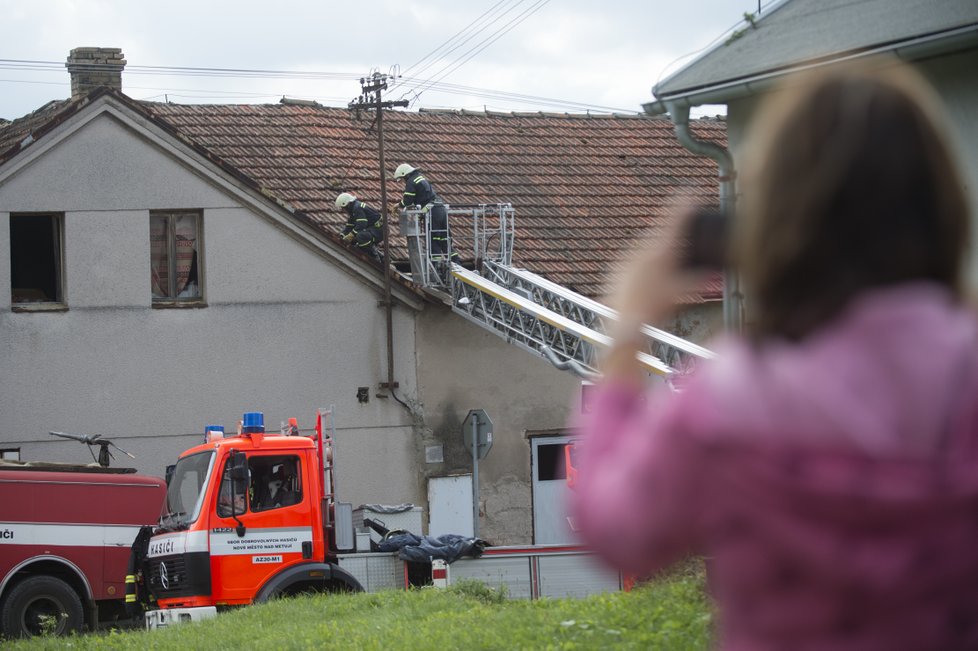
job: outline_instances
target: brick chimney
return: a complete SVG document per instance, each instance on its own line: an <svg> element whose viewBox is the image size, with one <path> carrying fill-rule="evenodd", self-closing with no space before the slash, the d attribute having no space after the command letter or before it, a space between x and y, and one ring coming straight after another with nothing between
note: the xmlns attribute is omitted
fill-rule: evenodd
<svg viewBox="0 0 978 651"><path fill-rule="evenodd" d="M118 90L122 88L122 72L127 62L123 57L122 50L118 48L79 47L71 50L65 65L69 72L71 80L71 98L74 100L87 95L96 88L103 86Z"/></svg>

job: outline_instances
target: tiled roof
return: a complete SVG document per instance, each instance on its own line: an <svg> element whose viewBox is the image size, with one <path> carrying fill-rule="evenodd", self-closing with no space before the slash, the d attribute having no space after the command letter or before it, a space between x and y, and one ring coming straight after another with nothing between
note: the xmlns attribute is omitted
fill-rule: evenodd
<svg viewBox="0 0 978 651"><path fill-rule="evenodd" d="M718 195L717 166L709 159L693 156L678 143L669 120L643 117L419 111L384 113L388 202L398 201L404 184L389 179L395 166L405 161L422 169L441 197L450 204L512 203L517 213L514 263L588 296L601 298L608 275L620 268L623 252L666 214L668 199L681 192L715 204ZM351 191L369 204L381 204L377 138L369 112L359 118L349 109L285 104L263 105L187 105L132 102L189 141L236 170L264 192L310 218L328 232L337 232L345 220L332 206L338 192ZM725 122L717 120L694 120L691 131L699 138L726 143ZM392 222L392 258L406 260L406 245ZM720 298L719 279L705 287L700 300ZM466 225L451 223L455 234ZM0 146L7 140L1 129Z"/></svg>
<svg viewBox="0 0 978 651"><path fill-rule="evenodd" d="M56 100L48 103L27 115L7 123L0 123L0 161L4 160L28 138L32 139L53 126L52 122L57 122L54 118L60 114L71 102L67 100Z"/></svg>
<svg viewBox="0 0 978 651"><path fill-rule="evenodd" d="M512 203L516 210L515 263L589 296L601 297L607 273L618 268L624 250L665 212L668 199L680 191L714 203L719 192L715 163L692 155L678 143L668 120L623 116L440 112L385 112L385 159L389 176L398 163L407 162L422 169L441 197L450 204ZM344 218L332 209L336 193L349 190L375 207L380 201L377 136L370 115L337 108L284 105L200 105L144 104L156 116L253 179L260 186L330 229L340 229ZM725 122L695 121L692 129L698 137L725 143ZM407 258L403 240L393 228L394 257ZM399 200L403 184L388 180L388 202ZM704 298L719 298L719 282L705 288Z"/></svg>

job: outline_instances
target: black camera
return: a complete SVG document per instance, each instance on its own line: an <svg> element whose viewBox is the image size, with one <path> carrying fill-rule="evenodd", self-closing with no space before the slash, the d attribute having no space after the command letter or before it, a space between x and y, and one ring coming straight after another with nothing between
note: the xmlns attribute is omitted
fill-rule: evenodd
<svg viewBox="0 0 978 651"><path fill-rule="evenodd" d="M695 209L686 222L681 238L681 266L686 269L694 270L719 271L728 266L730 261L729 245L730 225L729 216L719 208L703 206Z"/></svg>

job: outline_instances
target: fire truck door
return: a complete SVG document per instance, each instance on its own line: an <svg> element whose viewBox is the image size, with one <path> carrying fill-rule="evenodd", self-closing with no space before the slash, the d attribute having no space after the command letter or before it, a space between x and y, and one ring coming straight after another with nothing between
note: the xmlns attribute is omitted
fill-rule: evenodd
<svg viewBox="0 0 978 651"><path fill-rule="evenodd" d="M298 456L285 454L249 454L250 484L239 500L235 512L243 511L237 517L245 529L243 537L237 534L237 523L226 503L231 493L228 474L223 475L209 534L212 567L213 597L216 602L239 603L251 600L268 579L285 567L301 562L310 555L313 545L313 493L308 477L304 476Z"/></svg>

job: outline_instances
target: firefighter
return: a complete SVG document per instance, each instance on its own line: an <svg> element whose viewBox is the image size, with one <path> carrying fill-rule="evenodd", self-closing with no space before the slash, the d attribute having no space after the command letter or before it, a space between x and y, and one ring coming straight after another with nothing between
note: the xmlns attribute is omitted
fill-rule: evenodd
<svg viewBox="0 0 978 651"><path fill-rule="evenodd" d="M297 504L300 500L300 494L294 491L292 486L294 474L288 464L283 463L274 467L268 479L267 484L259 501L258 508L261 510Z"/></svg>
<svg viewBox="0 0 978 651"><path fill-rule="evenodd" d="M345 212L347 216L347 221L341 233L343 241L356 247L379 263L383 264L383 259L376 245L383 241L383 217L380 212L368 206L351 193L343 192L337 196L335 203L336 208Z"/></svg>
<svg viewBox="0 0 978 651"><path fill-rule="evenodd" d="M399 205L403 208L420 207L424 215L430 215L430 228L431 238L430 253L434 259L443 259L448 252L450 236L446 209L443 203L434 190L431 184L424 176L420 170L407 163L401 163L394 172L394 180L404 180L405 186L403 197ZM452 262L458 263L458 254L452 251L450 257Z"/></svg>

